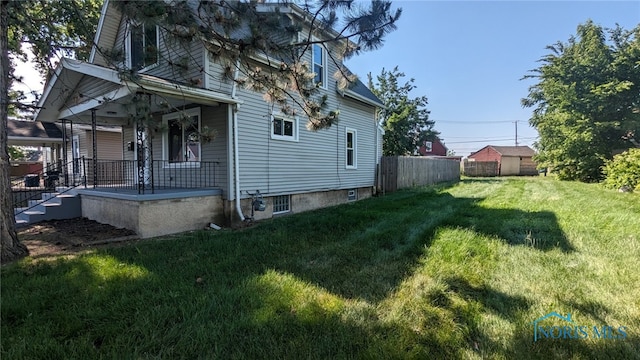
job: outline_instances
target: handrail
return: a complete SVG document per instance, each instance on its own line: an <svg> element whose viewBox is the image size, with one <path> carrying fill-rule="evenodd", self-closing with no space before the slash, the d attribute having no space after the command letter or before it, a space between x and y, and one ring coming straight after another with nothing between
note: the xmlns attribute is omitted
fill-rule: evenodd
<svg viewBox="0 0 640 360"><path fill-rule="evenodd" d="M42 200L42 194L50 190L59 194L64 194L80 186L85 184L86 175L79 176L76 170L79 158L64 164L60 162L49 165L42 170L34 173L28 174L20 178L15 177L11 182L13 209L21 209L15 215L19 214L34 208L50 199ZM57 189L60 184L61 174L65 174L64 170L70 168L74 171L72 183L67 182L65 189L61 192ZM30 200L40 200L30 206L29 205Z"/></svg>
<svg viewBox="0 0 640 360"><path fill-rule="evenodd" d="M136 191L140 194L149 191L172 189L216 188L216 170L220 163L203 161L197 162L181 162L177 163L161 160L147 161L148 171L154 174L153 180L146 184L144 189L139 189L137 178L139 162L135 160L97 160L95 166L96 176L87 176L87 169L94 169L93 160L82 157L70 161L64 164L60 161L47 167L38 173L30 174L18 179L14 178L12 184L14 209L24 207L20 213L33 208L48 200L43 200L31 206L27 206L30 200L40 199L43 193L49 190L55 191L60 186L66 186L62 194L83 185L87 187L132 190ZM88 183L87 179L95 179L95 183Z"/></svg>

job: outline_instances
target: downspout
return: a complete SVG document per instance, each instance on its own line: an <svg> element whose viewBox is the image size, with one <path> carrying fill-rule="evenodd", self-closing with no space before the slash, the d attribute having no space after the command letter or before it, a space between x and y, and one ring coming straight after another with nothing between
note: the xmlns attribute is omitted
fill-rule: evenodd
<svg viewBox="0 0 640 360"><path fill-rule="evenodd" d="M377 118L377 109L374 108L374 113L375 135L375 156L376 172L374 188L374 193L378 194L377 193L379 189L380 177L380 159L378 149L379 151L379 128Z"/></svg>
<svg viewBox="0 0 640 360"><path fill-rule="evenodd" d="M241 208L240 195L240 181L239 177L240 173L239 163L238 130L238 121L237 117L238 107L238 103L234 104L232 109L233 133L234 159L234 177L235 203L236 211L241 221L246 220ZM237 82L236 81L239 71L239 60L236 60L236 67L234 72L232 89L231 96L232 99L236 99Z"/></svg>

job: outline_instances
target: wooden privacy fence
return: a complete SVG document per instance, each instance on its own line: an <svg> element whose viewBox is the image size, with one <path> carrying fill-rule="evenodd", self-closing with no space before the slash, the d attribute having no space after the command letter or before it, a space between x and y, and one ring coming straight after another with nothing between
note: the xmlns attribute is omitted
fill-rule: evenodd
<svg viewBox="0 0 640 360"><path fill-rule="evenodd" d="M463 175L471 177L488 177L499 176L499 163L496 161L468 161L466 158L463 163Z"/></svg>
<svg viewBox="0 0 640 360"><path fill-rule="evenodd" d="M378 186L383 192L391 192L400 189L417 186L429 185L443 182L460 181L460 161L451 159L444 159L425 157L399 156L386 156L381 158Z"/></svg>

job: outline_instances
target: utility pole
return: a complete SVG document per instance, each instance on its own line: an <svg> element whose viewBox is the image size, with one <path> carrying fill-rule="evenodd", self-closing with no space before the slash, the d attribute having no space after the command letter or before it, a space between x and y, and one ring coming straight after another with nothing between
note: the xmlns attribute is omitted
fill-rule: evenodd
<svg viewBox="0 0 640 360"><path fill-rule="evenodd" d="M517 128L518 121L516 121L518 120L514 121L515 127L515 145L517 148L518 144L518 126Z"/></svg>

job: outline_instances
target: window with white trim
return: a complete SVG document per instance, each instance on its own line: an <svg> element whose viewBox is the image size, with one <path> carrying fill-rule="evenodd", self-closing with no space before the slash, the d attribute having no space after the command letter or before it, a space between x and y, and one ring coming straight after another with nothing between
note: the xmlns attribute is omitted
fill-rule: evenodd
<svg viewBox="0 0 640 360"><path fill-rule="evenodd" d="M319 44L314 44L312 48L313 67L313 71L315 75L314 80L315 84L320 84L321 87L327 89L327 57L325 48Z"/></svg>
<svg viewBox="0 0 640 360"><path fill-rule="evenodd" d="M171 163L198 163L201 159L201 143L200 139L201 123L201 113L200 108L194 108L188 110L171 113L163 116L163 124L166 130L163 137L163 159Z"/></svg>
<svg viewBox="0 0 640 360"><path fill-rule="evenodd" d="M274 196L273 199L273 212L274 214L285 213L290 211L290 195L283 195L279 196Z"/></svg>
<svg viewBox="0 0 640 360"><path fill-rule="evenodd" d="M357 137L356 130L347 128L346 131L346 136L345 140L346 150L345 152L346 158L345 160L346 168L353 168L353 169L357 168Z"/></svg>
<svg viewBox="0 0 640 360"><path fill-rule="evenodd" d="M131 24L130 27L128 43L129 57L129 64L131 69L138 70L144 69L152 66L158 64L159 48L159 39L157 26L147 26L143 24Z"/></svg>
<svg viewBox="0 0 640 360"><path fill-rule="evenodd" d="M433 150L433 142L431 141L425 141L424 144L425 148L425 152L432 152Z"/></svg>
<svg viewBox="0 0 640 360"><path fill-rule="evenodd" d="M271 134L271 138L275 139L293 141L298 141L298 118L296 117L291 118L289 117L278 115L272 116Z"/></svg>

